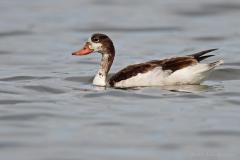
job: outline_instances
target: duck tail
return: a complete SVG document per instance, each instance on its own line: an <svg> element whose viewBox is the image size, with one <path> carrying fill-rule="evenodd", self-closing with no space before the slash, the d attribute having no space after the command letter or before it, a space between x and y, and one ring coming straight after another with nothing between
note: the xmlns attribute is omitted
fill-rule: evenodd
<svg viewBox="0 0 240 160"><path fill-rule="evenodd" d="M215 56L213 55L206 55L205 54L206 54L213 51L218 50L216 49L208 49L210 50L206 50L193 54L187 56L192 56L193 57L199 62L209 57ZM204 55L205 55L206 56L202 56Z"/></svg>

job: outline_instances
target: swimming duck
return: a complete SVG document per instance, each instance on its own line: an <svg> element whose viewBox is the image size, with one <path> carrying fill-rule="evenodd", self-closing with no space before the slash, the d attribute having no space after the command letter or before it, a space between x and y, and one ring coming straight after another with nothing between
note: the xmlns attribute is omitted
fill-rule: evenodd
<svg viewBox="0 0 240 160"><path fill-rule="evenodd" d="M203 60L214 55L204 55L210 52L217 50L215 49L211 49L202 51L197 53L184 56L173 57L165 59L160 60L153 60L142 63L129 65L118 72L109 78L107 77L110 69L114 60L115 54L115 50L114 45L112 41L107 35L99 33L94 33L88 40L85 44L83 48L75 52L71 55L81 56L89 54L95 52L101 53L102 57L99 69L96 74L93 80L93 85L100 86L107 86L119 88L137 87L144 86L155 86L178 85L194 85L202 83L217 66L223 64L223 60L219 60L208 64L201 63L199 62Z"/></svg>

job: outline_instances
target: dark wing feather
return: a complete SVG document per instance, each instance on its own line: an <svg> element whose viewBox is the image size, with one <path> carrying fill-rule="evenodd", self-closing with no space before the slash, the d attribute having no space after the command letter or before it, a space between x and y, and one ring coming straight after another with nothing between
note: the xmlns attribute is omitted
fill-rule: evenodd
<svg viewBox="0 0 240 160"><path fill-rule="evenodd" d="M162 69L165 70L172 70L170 71L174 72L183 68L193 65L198 63L198 61L192 57L186 56L184 57L178 57L169 59L162 64Z"/></svg>

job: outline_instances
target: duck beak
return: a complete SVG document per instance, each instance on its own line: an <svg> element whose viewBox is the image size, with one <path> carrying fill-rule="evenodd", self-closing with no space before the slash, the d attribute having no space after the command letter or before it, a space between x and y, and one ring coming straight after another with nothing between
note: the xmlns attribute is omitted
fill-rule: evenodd
<svg viewBox="0 0 240 160"><path fill-rule="evenodd" d="M91 49L90 50L90 45L91 45L88 41L84 46L83 48L78 51L72 53L72 55L81 56L82 55L86 55L91 53L95 50Z"/></svg>

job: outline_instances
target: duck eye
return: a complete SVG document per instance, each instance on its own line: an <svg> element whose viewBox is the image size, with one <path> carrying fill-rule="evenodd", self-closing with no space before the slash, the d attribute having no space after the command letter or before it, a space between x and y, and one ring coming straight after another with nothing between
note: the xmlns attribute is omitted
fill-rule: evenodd
<svg viewBox="0 0 240 160"><path fill-rule="evenodd" d="M93 42L99 42L100 41L99 38L95 38L97 37L93 38Z"/></svg>

